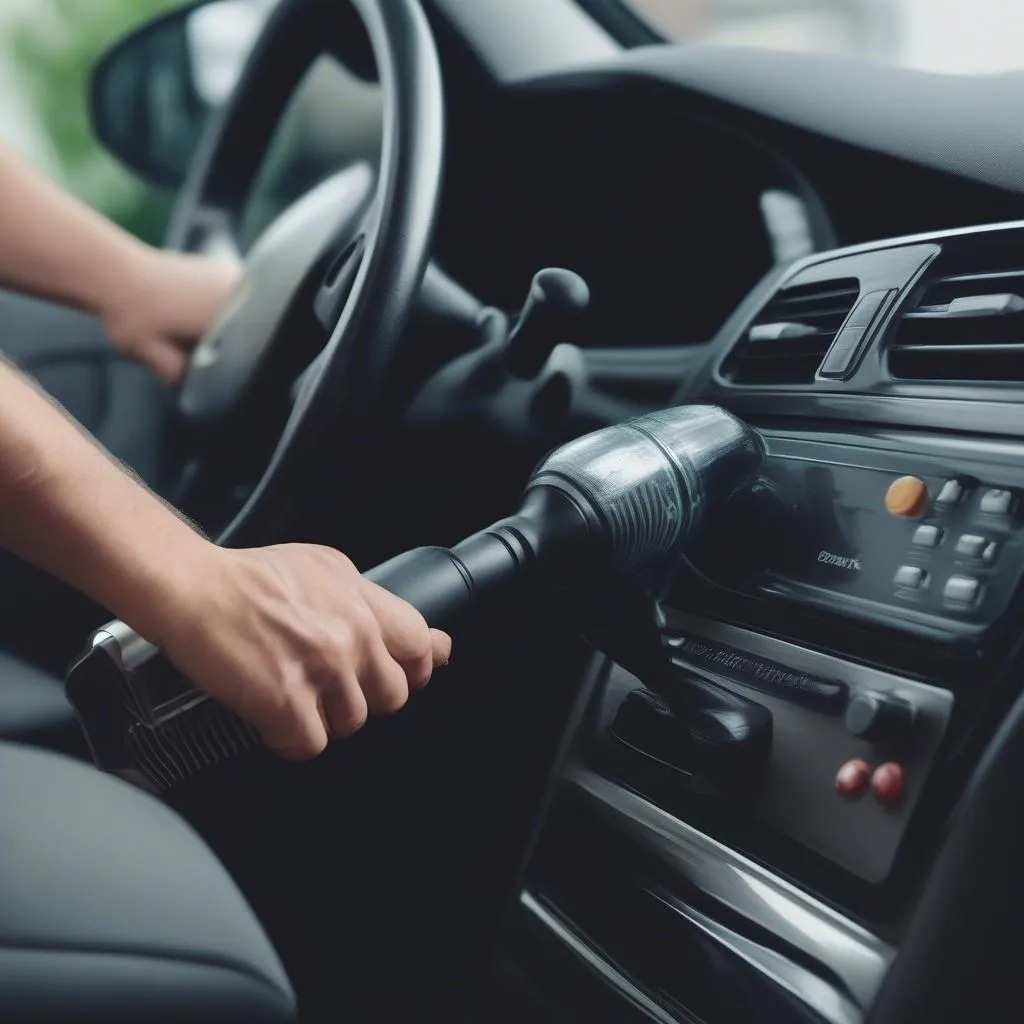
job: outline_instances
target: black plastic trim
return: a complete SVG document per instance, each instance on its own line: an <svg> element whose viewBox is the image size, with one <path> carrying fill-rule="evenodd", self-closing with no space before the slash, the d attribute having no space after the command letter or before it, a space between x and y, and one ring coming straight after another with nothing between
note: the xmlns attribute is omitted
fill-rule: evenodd
<svg viewBox="0 0 1024 1024"><path fill-rule="evenodd" d="M588 13L624 46L635 47L667 42L664 38L624 0L576 0Z"/></svg>

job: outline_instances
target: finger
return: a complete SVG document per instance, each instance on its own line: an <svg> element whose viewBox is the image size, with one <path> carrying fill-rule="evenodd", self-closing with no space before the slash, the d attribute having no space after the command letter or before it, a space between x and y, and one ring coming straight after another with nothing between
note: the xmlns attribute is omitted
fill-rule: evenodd
<svg viewBox="0 0 1024 1024"><path fill-rule="evenodd" d="M403 668L409 688L421 688L429 681L434 665L438 663L434 657L434 639L421 614L411 605L375 584L364 580L363 596L379 624L381 638L392 659Z"/></svg>
<svg viewBox="0 0 1024 1024"><path fill-rule="evenodd" d="M188 354L180 348L166 341L152 341L139 350L139 358L167 384L176 384L183 378L188 364Z"/></svg>
<svg viewBox="0 0 1024 1024"><path fill-rule="evenodd" d="M330 738L346 738L358 732L367 721L369 711L367 701L356 679L352 676L343 682L336 685L323 693L321 698L324 718Z"/></svg>
<svg viewBox="0 0 1024 1024"><path fill-rule="evenodd" d="M432 648L432 663L434 668L447 665L450 660L453 642L450 635L440 630L431 629L430 633Z"/></svg>
<svg viewBox="0 0 1024 1024"><path fill-rule="evenodd" d="M263 739L265 745L277 755L290 760L308 760L320 754L327 745L328 737L313 691L302 691L291 697L270 714L254 722Z"/></svg>
<svg viewBox="0 0 1024 1024"><path fill-rule="evenodd" d="M390 715L401 709L407 702L410 688L405 668L392 656L382 639L378 638L368 643L360 673L359 682L370 713L376 715Z"/></svg>

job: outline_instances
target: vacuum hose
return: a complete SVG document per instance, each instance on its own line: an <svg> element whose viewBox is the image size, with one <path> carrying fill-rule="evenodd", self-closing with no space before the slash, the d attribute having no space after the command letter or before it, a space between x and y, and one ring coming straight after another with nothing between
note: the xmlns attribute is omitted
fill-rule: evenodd
<svg viewBox="0 0 1024 1024"><path fill-rule="evenodd" d="M718 407L684 406L655 413L575 439L552 453L533 472L518 512L450 548L425 547L406 552L365 573L366 577L416 606L430 625L454 633L470 610L482 606L520 580L527 571L541 569L546 578L571 586L585 564L599 563L616 572L636 571L682 549L705 518L757 481L763 459L763 445L754 430ZM123 623L115 620L94 633L83 656L71 668L65 686L99 768L143 777L152 788L163 790L260 743L256 730L194 687L163 654Z"/></svg>

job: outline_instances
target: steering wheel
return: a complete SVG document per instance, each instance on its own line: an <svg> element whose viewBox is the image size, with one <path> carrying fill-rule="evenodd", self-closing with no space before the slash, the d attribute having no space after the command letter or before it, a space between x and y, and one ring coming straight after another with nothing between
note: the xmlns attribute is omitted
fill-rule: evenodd
<svg viewBox="0 0 1024 1024"><path fill-rule="evenodd" d="M194 436L223 440L245 435L244 422L259 402L294 400L263 476L222 536L221 543L258 543L265 539L294 495L290 485L301 457L329 437L332 446L344 445L373 411L387 381L430 254L441 183L444 143L444 107L439 60L431 30L418 0L282 0L270 16L223 111L202 142L172 220L170 244L187 249L212 228L229 229L269 147L274 127L312 62L324 52L349 53L352 40L369 41L383 96L383 135L378 171L359 163L327 179L284 211L247 252L242 278L214 324L196 346L179 398L179 413ZM296 317L308 324L318 321L328 338L318 356L296 343Z"/></svg>

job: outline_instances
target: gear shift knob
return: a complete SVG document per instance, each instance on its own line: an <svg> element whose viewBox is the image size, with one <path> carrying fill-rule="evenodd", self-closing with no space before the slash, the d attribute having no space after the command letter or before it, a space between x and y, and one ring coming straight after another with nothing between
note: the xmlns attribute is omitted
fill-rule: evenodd
<svg viewBox="0 0 1024 1024"><path fill-rule="evenodd" d="M538 272L533 278L525 304L510 334L503 356L505 367L512 376L527 380L534 379L543 367L554 347L565 340L565 332L570 321L586 309L590 300L590 291L582 277L572 271L560 268L546 268Z"/></svg>

